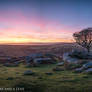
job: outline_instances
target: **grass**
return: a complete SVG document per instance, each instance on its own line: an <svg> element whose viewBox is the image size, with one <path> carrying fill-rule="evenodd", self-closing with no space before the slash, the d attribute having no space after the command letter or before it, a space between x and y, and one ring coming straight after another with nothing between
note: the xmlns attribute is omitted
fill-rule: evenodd
<svg viewBox="0 0 92 92"><path fill-rule="evenodd" d="M0 65L0 88L3 87L24 87L25 91L26 92L91 92L92 90L92 76L91 74L77 73L73 73L73 72L69 70L70 71L64 70L66 71L57 71L55 72L51 70L55 67L57 66L55 64L43 65L42 65L38 67L25 67L22 63L20 66L16 67L6 67L2 65ZM23 72L26 70L31 70L36 73L35 74L35 75L26 76L26 74L24 77ZM45 73L47 72L51 72L54 74L50 75L46 75ZM62 67L64 66L59 66Z"/></svg>

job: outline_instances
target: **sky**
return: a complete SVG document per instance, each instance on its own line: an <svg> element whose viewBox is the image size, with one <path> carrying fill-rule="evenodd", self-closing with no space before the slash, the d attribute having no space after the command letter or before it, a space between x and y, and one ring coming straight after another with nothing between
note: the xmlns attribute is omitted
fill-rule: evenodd
<svg viewBox="0 0 92 92"><path fill-rule="evenodd" d="M73 33L81 30L85 28L92 27L92 1L90 0L0 0L0 39L0 43L21 43L40 42L72 42L74 41L72 35Z"/></svg>

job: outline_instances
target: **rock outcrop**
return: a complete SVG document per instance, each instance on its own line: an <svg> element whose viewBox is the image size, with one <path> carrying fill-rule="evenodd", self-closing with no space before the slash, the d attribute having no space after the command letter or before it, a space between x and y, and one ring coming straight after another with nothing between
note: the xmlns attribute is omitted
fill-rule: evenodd
<svg viewBox="0 0 92 92"><path fill-rule="evenodd" d="M70 53L64 53L63 58L64 62L72 63L77 64L79 60L76 58L72 58L70 55Z"/></svg>

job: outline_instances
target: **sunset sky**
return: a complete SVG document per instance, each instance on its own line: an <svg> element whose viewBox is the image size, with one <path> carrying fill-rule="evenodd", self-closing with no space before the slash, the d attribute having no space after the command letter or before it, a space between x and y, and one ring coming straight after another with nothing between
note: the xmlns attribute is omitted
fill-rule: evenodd
<svg viewBox="0 0 92 92"><path fill-rule="evenodd" d="M72 34L77 31L79 31L83 29L88 27L92 27L92 1L90 0L0 0L0 39L0 43L20 43L39 42L71 42L73 41Z"/></svg>

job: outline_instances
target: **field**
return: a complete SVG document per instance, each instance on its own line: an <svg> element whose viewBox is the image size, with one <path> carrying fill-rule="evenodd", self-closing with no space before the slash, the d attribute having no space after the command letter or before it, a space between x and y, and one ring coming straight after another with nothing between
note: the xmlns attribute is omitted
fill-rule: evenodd
<svg viewBox="0 0 92 92"><path fill-rule="evenodd" d="M21 63L19 66L15 67L6 67L1 64L0 65L0 88L16 88L18 87L26 89L23 91L26 92L91 92L92 90L92 76L91 74L79 73L74 73L74 72L69 70L59 71L53 71L52 69L56 67L56 64L43 64L37 67L26 67L25 64ZM75 46L75 44L67 43L69 44L63 43L62 44L58 44L42 45L0 45L0 52L1 52L0 56L10 56L14 57L25 56L32 53L53 53L59 56L62 56L63 53L69 51L71 51ZM27 70L32 70L34 73L34 75L26 75L22 74ZM45 74L49 72L52 73L51 75L47 74ZM64 68L64 66L60 66L58 67Z"/></svg>
<svg viewBox="0 0 92 92"><path fill-rule="evenodd" d="M71 51L74 47L75 49L75 44L71 43L58 43L54 44L40 44L36 45L38 44L34 45L35 44L29 45L0 45L0 56L10 56L15 57L24 56L34 53L52 53L57 55L61 55L65 52Z"/></svg>
<svg viewBox="0 0 92 92"><path fill-rule="evenodd" d="M0 88L4 87L8 88L13 87L11 88L16 87L20 87L20 88L24 87L25 89L25 91L23 92L91 92L92 90L92 75L90 74L86 74L80 73L82 74L74 73L71 71L65 71L67 70L63 71L53 72L52 69L53 68L57 65L53 64L49 65L42 65L39 67L33 67L29 68L25 67L22 63L19 67L5 67L1 65L0 68ZM26 70L31 70L36 73L34 74L36 75L23 75L23 72ZM47 72L51 72L54 74L50 75L46 75L45 73Z"/></svg>

